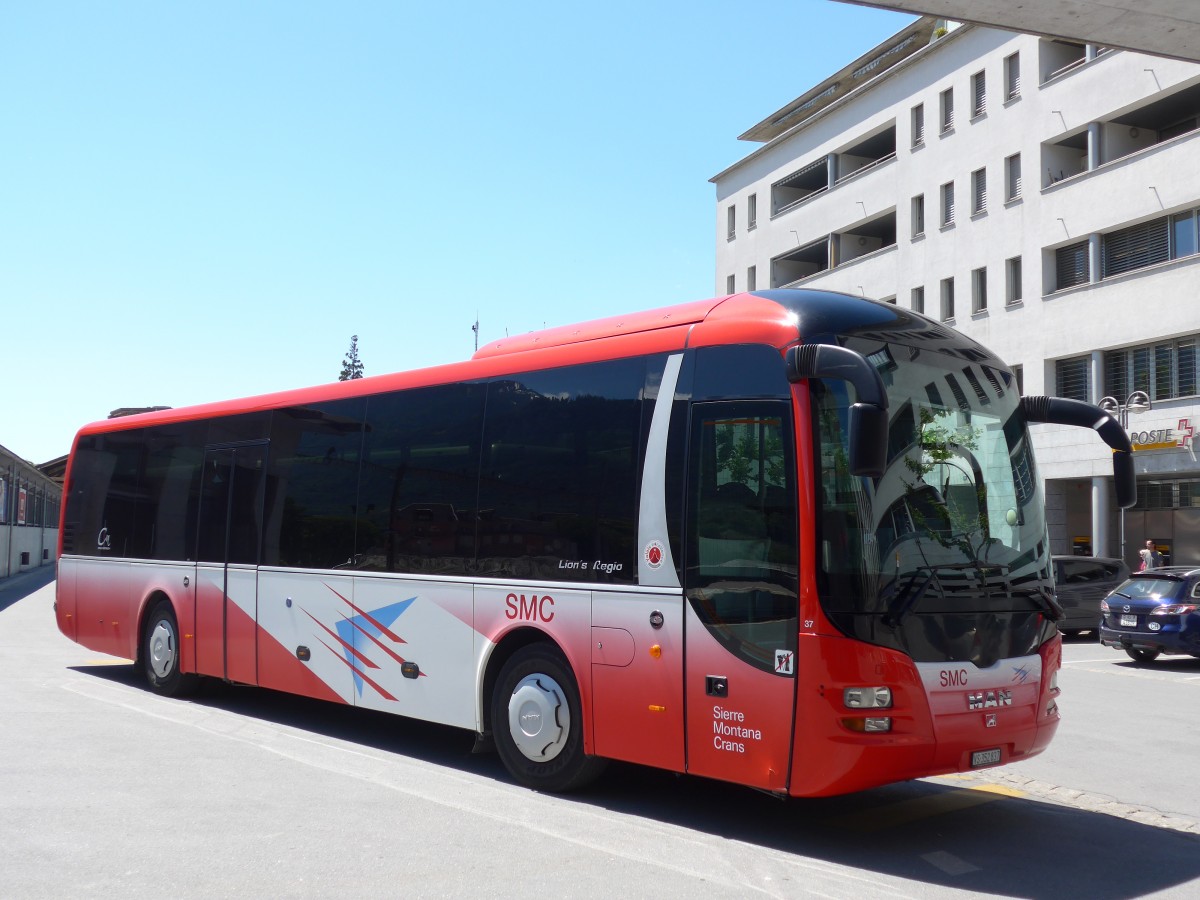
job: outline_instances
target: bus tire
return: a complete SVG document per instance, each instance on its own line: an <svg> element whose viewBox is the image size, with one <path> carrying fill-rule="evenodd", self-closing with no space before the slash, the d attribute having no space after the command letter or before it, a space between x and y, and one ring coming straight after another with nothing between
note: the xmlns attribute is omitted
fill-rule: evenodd
<svg viewBox="0 0 1200 900"><path fill-rule="evenodd" d="M196 676L182 673L180 669L181 649L178 624L171 604L165 601L159 603L152 611L145 627L141 652L144 673L151 690L161 695L176 696L186 694L195 687Z"/></svg>
<svg viewBox="0 0 1200 900"><path fill-rule="evenodd" d="M594 780L603 770L607 761L583 753L583 720L578 689L569 665L557 648L543 642L521 648L502 666L491 700L491 723L497 751L510 774L522 785L536 790L560 793L579 789Z"/></svg>

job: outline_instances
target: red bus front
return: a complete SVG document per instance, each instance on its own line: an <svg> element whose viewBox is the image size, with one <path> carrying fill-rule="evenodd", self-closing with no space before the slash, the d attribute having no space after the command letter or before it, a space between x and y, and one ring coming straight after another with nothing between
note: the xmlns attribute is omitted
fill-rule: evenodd
<svg viewBox="0 0 1200 900"><path fill-rule="evenodd" d="M978 345L921 317L874 308L866 328L844 320L829 341L859 353L882 377L887 395L886 463L877 477L852 476L849 413L856 399L846 382L835 378L794 379L789 404L766 399L692 403L690 417L685 564L687 771L795 795L831 795L916 777L1001 765L1039 753L1048 745L1058 725L1056 676L1061 656L1043 503L1016 381L1006 367ZM796 543L788 547L785 496L796 498ZM813 310L797 307L802 334ZM697 359L696 383L705 379L703 354Z"/></svg>

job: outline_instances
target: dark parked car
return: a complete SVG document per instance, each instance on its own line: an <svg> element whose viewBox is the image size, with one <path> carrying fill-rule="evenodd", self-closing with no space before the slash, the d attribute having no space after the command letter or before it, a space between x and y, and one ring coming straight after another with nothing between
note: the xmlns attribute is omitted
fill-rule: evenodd
<svg viewBox="0 0 1200 900"><path fill-rule="evenodd" d="M1151 662L1161 654L1186 654L1200 658L1200 566L1166 566L1132 574L1127 581L1112 592L1102 605L1103 619L1100 634L1103 645L1124 650L1135 662Z"/></svg>
<svg viewBox="0 0 1200 900"><path fill-rule="evenodd" d="M1059 630L1066 634L1076 634L1081 631L1099 629L1101 617L1101 603L1112 590L1120 585L1129 577L1130 570L1122 560L1110 558L1073 556L1053 556L1056 586L1056 598L1067 616L1058 623Z"/></svg>

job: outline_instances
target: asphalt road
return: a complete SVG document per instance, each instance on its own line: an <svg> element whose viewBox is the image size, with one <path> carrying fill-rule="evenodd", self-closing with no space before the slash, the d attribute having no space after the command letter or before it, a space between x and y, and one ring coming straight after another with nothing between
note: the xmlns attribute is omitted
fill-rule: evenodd
<svg viewBox="0 0 1200 900"><path fill-rule="evenodd" d="M147 692L129 664L92 653L60 636L52 618L53 587L48 573L29 573L0 587L0 897L544 897L734 897L931 898L968 896L1125 898L1200 897L1200 781L1195 775L1200 660L1168 661L1143 669L1089 640L1068 643L1061 683L1064 721L1055 744L1037 760L965 776L923 780L840 798L784 802L747 789L618 764L589 792L566 797L537 794L513 785L494 755L472 755L470 734L255 689L214 684L188 700L163 699Z"/></svg>

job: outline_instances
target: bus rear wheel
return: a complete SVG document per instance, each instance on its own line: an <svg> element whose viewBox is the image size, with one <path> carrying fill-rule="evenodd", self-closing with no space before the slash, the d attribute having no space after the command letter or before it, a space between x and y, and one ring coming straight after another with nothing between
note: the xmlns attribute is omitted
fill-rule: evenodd
<svg viewBox="0 0 1200 900"><path fill-rule="evenodd" d="M491 700L491 721L497 750L506 768L519 783L534 789L549 792L566 792L579 789L594 780L604 769L607 761L583 753L583 721L578 689L569 665L557 648L544 644L533 644L517 651L502 667Z"/></svg>
<svg viewBox="0 0 1200 900"><path fill-rule="evenodd" d="M196 676L183 674L180 669L181 657L178 625L171 603L163 601L159 603L151 613L145 628L141 653L144 671L149 687L156 693L168 696L182 695L193 689L196 682Z"/></svg>

